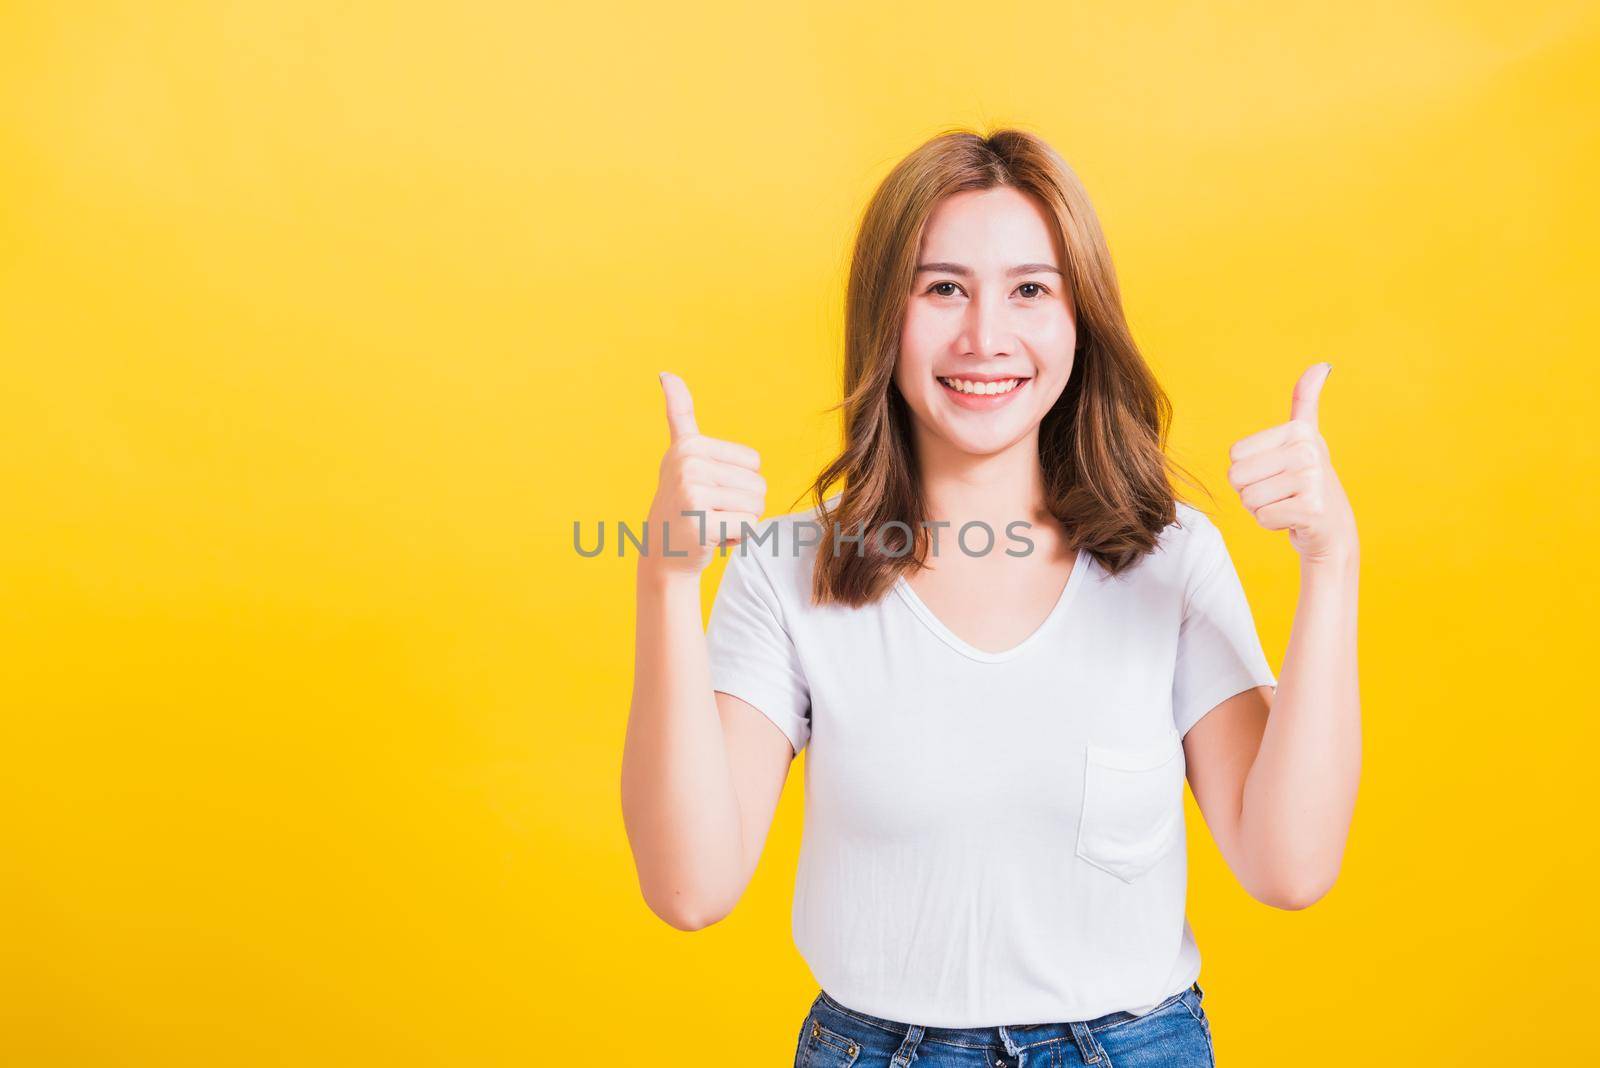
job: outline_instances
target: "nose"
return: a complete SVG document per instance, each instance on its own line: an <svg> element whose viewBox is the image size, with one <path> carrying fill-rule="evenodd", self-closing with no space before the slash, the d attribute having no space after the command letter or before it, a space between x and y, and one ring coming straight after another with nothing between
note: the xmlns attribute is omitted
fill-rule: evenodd
<svg viewBox="0 0 1600 1068"><path fill-rule="evenodd" d="M992 290L968 302L962 325L962 335L959 340L964 355L985 360L996 359L1013 354L1017 348L1011 322L1012 309L1008 305L1004 294Z"/></svg>

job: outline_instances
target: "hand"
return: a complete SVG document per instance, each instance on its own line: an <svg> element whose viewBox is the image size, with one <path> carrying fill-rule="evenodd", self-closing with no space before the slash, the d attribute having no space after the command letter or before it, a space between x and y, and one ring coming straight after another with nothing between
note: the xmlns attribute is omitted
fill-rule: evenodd
<svg viewBox="0 0 1600 1068"><path fill-rule="evenodd" d="M748 446L701 435L697 429L690 392L680 377L664 371L660 377L665 399L670 442L660 466L659 482L648 520L649 551L641 557L641 568L663 574L699 574L710 561L718 546L739 542L742 523L757 523L763 510L767 485L759 473L760 455Z"/></svg>
<svg viewBox="0 0 1600 1068"><path fill-rule="evenodd" d="M1229 483L1239 492L1242 503L1265 529L1289 529L1291 545L1305 562L1345 560L1358 555L1359 549L1355 520L1349 501L1332 467L1328 447L1318 428L1318 401L1321 390L1332 368L1330 363L1318 363L1307 369L1295 384L1289 421L1238 440L1230 449Z"/></svg>

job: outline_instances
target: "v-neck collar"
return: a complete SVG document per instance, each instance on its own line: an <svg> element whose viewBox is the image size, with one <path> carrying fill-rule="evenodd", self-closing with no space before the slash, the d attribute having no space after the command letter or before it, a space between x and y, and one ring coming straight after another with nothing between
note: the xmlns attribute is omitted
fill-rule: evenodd
<svg viewBox="0 0 1600 1068"><path fill-rule="evenodd" d="M1066 611L1075 599L1078 589L1084 584L1086 572L1094 565L1094 557L1079 549L1070 575L1053 607L1040 625L1019 643L1005 650L991 652L977 648L953 632L916 593L903 575L896 577L895 590L911 610L934 634L955 650L974 660L987 663L996 663L1010 660L1033 647Z"/></svg>

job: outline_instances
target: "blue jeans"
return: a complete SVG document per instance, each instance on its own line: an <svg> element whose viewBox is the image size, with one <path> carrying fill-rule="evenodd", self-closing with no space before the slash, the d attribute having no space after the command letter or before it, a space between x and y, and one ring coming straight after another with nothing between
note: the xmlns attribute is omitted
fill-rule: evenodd
<svg viewBox="0 0 1600 1068"><path fill-rule="evenodd" d="M1089 1021L974 1028L925 1027L876 1017L843 1006L824 991L819 992L801 1029L794 1068L961 1068L1215 1068L1210 1023L1202 1008L1203 992L1197 982L1141 1016L1119 1011Z"/></svg>

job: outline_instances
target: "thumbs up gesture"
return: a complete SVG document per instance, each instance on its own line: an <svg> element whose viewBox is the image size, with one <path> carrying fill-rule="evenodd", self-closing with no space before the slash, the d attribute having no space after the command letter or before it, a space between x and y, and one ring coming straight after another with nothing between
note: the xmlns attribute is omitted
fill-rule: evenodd
<svg viewBox="0 0 1600 1068"><path fill-rule="evenodd" d="M1231 446L1228 478L1245 506L1265 529L1289 529L1291 545L1300 555L1303 563L1345 559L1359 554L1354 514L1331 464L1329 449L1318 428L1319 395L1333 365L1319 362L1302 373L1294 388L1289 421L1245 437Z"/></svg>
<svg viewBox="0 0 1600 1068"><path fill-rule="evenodd" d="M764 510L766 482L759 472L760 454L745 445L706 436L698 431L689 390L681 378L667 371L661 375L670 441L661 463L657 491L652 504L647 527L650 540L647 553L641 557L640 568L658 572L699 575L720 545L739 542L743 523L755 524Z"/></svg>

